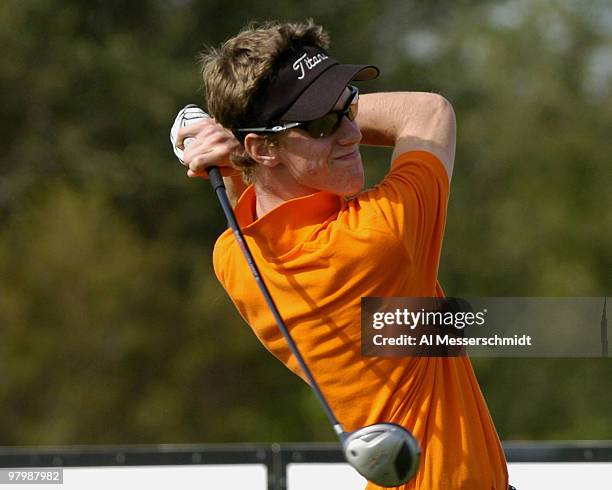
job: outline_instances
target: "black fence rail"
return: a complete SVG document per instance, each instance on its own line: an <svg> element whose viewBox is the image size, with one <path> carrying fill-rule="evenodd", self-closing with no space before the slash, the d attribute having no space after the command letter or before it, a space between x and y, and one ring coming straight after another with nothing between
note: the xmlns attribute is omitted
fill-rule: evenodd
<svg viewBox="0 0 612 490"><path fill-rule="evenodd" d="M117 466L210 465L232 465L251 464L264 465L267 470L268 490L285 490L287 486L287 465L294 463L345 463L340 446L335 443L287 443L283 444L214 444L123 446L74 446L52 447L0 447L0 468L31 468ZM612 441L583 441L579 442L503 442L504 449L508 463L529 462L549 463L556 462L608 462L612 462Z"/></svg>

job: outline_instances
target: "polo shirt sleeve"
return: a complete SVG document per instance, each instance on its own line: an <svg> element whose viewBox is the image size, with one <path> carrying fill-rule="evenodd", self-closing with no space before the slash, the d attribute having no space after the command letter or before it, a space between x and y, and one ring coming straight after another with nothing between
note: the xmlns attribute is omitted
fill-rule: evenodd
<svg viewBox="0 0 612 490"><path fill-rule="evenodd" d="M449 191L449 180L442 162L431 153L423 151L411 151L398 156L392 164L390 172L380 184L359 196L361 206L370 206L371 218L387 227L403 244L415 263L427 267L433 267L437 271L444 232Z"/></svg>

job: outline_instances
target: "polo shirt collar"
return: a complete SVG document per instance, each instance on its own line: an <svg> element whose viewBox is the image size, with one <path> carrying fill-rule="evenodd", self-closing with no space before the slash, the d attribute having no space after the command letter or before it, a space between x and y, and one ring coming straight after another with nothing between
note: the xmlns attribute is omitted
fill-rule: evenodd
<svg viewBox="0 0 612 490"><path fill-rule="evenodd" d="M256 219L256 196L254 187L250 185L241 196L235 208L236 217L244 235L253 237L261 248L266 247L276 255L286 253L297 244L301 244L311 238L314 229L319 227L326 222L335 218L342 207L343 198L334 194L323 191L285 201L280 205Z"/></svg>

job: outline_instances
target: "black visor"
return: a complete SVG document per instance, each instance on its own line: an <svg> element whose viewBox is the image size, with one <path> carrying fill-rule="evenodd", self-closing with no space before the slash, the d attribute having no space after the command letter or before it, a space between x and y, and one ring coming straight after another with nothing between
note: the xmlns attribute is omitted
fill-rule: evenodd
<svg viewBox="0 0 612 490"><path fill-rule="evenodd" d="M346 87L352 81L364 81L376 78L380 72L377 67L370 65L351 65L341 64L325 52L315 47L305 46L282 63L273 76L262 86L253 103L253 119L247 123L251 126L267 126L273 123L310 121L321 117L331 110Z"/></svg>

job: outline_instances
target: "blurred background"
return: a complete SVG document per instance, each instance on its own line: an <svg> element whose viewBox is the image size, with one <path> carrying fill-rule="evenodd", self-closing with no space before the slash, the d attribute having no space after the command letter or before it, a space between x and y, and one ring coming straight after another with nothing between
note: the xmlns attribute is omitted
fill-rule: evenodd
<svg viewBox="0 0 612 490"><path fill-rule="evenodd" d="M211 271L213 242L226 224L206 181L188 179L171 152L167 133L178 109L189 102L204 104L196 57L205 45L217 45L254 19L302 20L309 17L326 26L332 37L332 53L345 62L378 64L383 76L361 88L367 91L417 90L439 92L454 104L458 122L458 145L440 278L448 296L607 296L612 289L612 6L608 0L437 1L381 0L294 1L180 0L3 0L0 4L0 112L0 445L127 444L146 443L327 441L336 439L314 397L303 383L267 352L236 313ZM608 359L473 359L477 374L502 440L612 439L612 362ZM368 184L376 183L388 169L390 150L364 149Z"/></svg>

